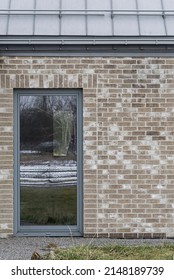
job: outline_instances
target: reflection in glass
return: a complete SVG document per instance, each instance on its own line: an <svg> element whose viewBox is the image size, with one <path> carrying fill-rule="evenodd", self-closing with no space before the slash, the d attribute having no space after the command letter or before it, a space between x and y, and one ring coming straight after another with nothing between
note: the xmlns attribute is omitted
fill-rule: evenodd
<svg viewBox="0 0 174 280"><path fill-rule="evenodd" d="M77 225L77 100L76 96L70 95L54 95L50 96L42 95L34 96L24 95L20 97L20 221L21 225Z"/></svg>

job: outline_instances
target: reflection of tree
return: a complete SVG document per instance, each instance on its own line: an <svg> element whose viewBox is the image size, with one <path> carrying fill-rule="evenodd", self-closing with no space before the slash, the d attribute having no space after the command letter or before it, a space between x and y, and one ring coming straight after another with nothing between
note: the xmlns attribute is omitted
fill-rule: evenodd
<svg viewBox="0 0 174 280"><path fill-rule="evenodd" d="M33 96L20 96L20 123L21 145L31 148L31 147L43 142L51 141L55 143L60 141L65 143L66 147L74 153L76 151L76 147L77 141L76 142L77 124L77 108L76 97L68 95L61 96L57 95L48 96L44 95Z"/></svg>
<svg viewBox="0 0 174 280"><path fill-rule="evenodd" d="M72 134L72 127L73 122L72 117L72 112L70 111L59 111L55 113L54 114L54 123L53 127L54 133L54 142L58 144L54 147L54 155L57 156L66 156L68 151L71 140Z"/></svg>
<svg viewBox="0 0 174 280"><path fill-rule="evenodd" d="M32 109L27 109L23 110L20 114L20 134L21 144L24 146L32 147L34 144L34 146L41 142L48 141L52 141L53 129L53 125L52 120L44 111L36 109L37 108L30 108Z"/></svg>
<svg viewBox="0 0 174 280"><path fill-rule="evenodd" d="M64 151L69 148L69 149L72 153L76 153L77 137L77 100L75 96L53 96L52 98L52 102L53 114L56 119L55 118L55 123L57 122L57 130L54 129L54 134L55 132L54 139L58 139L58 143L59 141ZM58 135L57 131L63 135ZM59 148L59 153L60 151L60 146ZM63 142L63 138L64 140L64 145ZM62 139L61 143L60 139ZM55 125L53 126L56 127Z"/></svg>

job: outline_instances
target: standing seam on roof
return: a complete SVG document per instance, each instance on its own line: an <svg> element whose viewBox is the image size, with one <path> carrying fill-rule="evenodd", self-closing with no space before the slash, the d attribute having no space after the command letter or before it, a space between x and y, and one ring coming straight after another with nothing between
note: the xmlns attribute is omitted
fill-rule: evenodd
<svg viewBox="0 0 174 280"><path fill-rule="evenodd" d="M7 24L6 35L8 35L9 31L9 25L10 15L11 1L12 0L9 0L9 10L8 15Z"/></svg>
<svg viewBox="0 0 174 280"><path fill-rule="evenodd" d="M167 36L168 35L166 23L166 18L164 12L163 14L162 18L163 16L164 27L166 35ZM164 10L164 5L163 0L161 0L161 5L163 12Z"/></svg>

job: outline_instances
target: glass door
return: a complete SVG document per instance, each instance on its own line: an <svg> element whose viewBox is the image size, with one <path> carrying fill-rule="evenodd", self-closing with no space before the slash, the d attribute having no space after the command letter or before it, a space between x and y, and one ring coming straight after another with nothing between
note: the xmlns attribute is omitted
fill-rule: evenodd
<svg viewBox="0 0 174 280"><path fill-rule="evenodd" d="M38 92L31 94L18 94L18 138L19 142L18 147L18 161L19 165L18 172L18 227L18 232L30 235L34 234L59 235L81 235L81 194L81 171L79 167L82 163L80 157L81 152L80 149L81 144L80 133L81 129L80 125L82 117L80 113L79 99L79 95L73 93L51 94Z"/></svg>

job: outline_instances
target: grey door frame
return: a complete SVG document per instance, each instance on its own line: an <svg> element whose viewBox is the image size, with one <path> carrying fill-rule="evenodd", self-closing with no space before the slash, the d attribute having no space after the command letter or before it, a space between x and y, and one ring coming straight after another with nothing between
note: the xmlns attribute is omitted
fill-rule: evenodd
<svg viewBox="0 0 174 280"><path fill-rule="evenodd" d="M14 89L14 235L19 236L83 236L83 101L82 90L78 89ZM21 226L20 223L20 159L19 155L20 151L20 119L19 100L20 96L24 96L25 95L42 95L40 96L49 95L72 95L77 97L77 226L31 226Z"/></svg>

